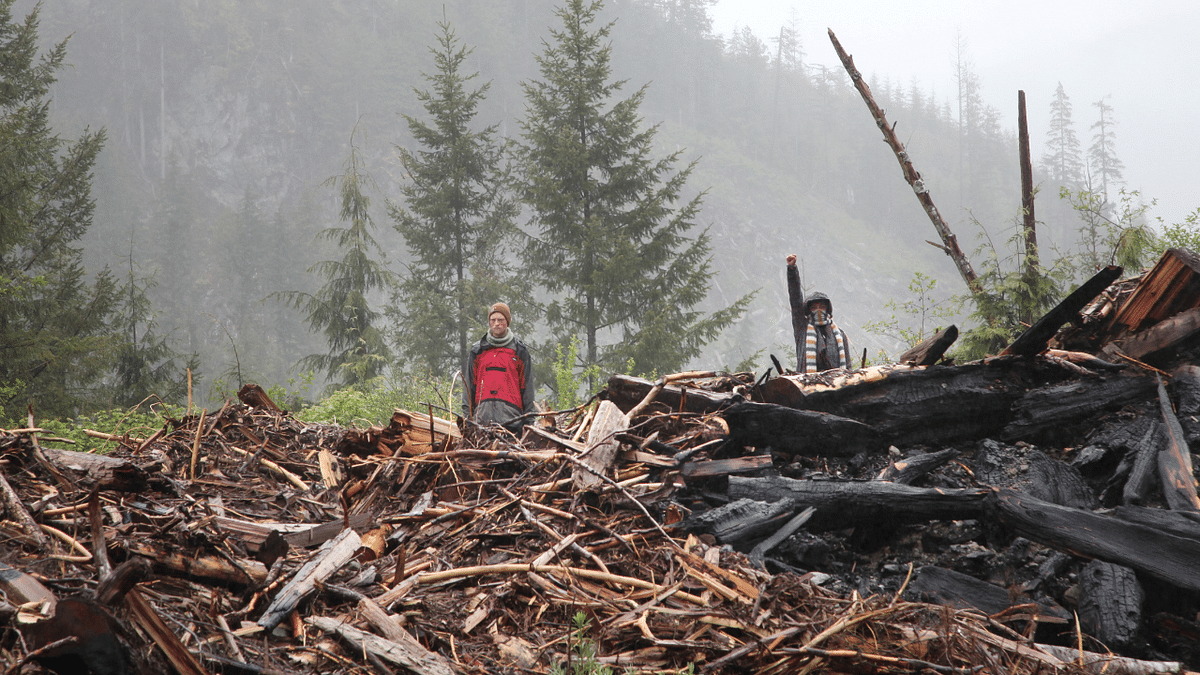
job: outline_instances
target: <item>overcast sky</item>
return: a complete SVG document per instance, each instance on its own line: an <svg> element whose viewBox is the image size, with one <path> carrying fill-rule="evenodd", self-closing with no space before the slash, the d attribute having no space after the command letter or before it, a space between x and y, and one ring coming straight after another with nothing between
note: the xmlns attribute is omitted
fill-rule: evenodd
<svg viewBox="0 0 1200 675"><path fill-rule="evenodd" d="M1151 213L1175 223L1200 206L1200 134L1196 130L1200 107L1200 57L1194 44L1200 28L1200 0L1093 0L1089 2L1054 0L849 0L834 2L810 0L719 0L712 10L716 32L726 35L736 26L748 26L765 42L794 17L801 34L808 63L842 68L825 31L831 28L860 71L908 84L915 79L925 91L933 90L940 102L954 95L955 36L961 32L987 102L1001 112L1004 127L1016 131L1017 91L1024 89L1035 161L1042 154L1051 98L1060 80L1072 103L1076 134L1085 150L1091 143L1091 125L1096 119L1095 102L1107 96L1117 122L1116 153L1124 163L1127 188L1140 190L1145 200L1158 199L1158 206ZM864 132L874 129L865 118Z"/></svg>

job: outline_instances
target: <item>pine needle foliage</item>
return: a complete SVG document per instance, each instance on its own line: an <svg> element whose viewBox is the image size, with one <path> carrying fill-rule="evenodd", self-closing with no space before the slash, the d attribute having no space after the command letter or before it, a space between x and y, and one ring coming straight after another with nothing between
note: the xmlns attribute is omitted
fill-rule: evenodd
<svg viewBox="0 0 1200 675"><path fill-rule="evenodd" d="M92 169L105 139L104 131L85 131L75 142L62 139L49 127L49 89L66 58L66 39L38 55L38 7L18 23L12 16L13 0L0 0L0 405L4 417L17 417L31 404L39 417L74 416L103 397L102 378L110 371L119 337L113 335L108 325L117 302L117 284L108 269L90 277L84 269L80 241L92 223L94 201L91 195Z"/></svg>
<svg viewBox="0 0 1200 675"><path fill-rule="evenodd" d="M301 359L297 369L323 371L332 379L346 386L355 386L370 382L382 375L391 362L391 352L379 327L381 313L372 308L368 297L374 291L388 292L395 283L395 275L385 266L386 255L373 236L375 225L370 212L370 198L366 190L376 187L352 138L350 155L344 165L343 173L327 180L325 184L338 187L341 199L340 218L347 226L325 228L316 236L334 243L343 251L343 259L321 261L309 268L309 272L322 276L327 282L314 294L291 291L272 294L294 308L307 312L307 322L311 328L324 334L330 348L327 354L312 354Z"/></svg>

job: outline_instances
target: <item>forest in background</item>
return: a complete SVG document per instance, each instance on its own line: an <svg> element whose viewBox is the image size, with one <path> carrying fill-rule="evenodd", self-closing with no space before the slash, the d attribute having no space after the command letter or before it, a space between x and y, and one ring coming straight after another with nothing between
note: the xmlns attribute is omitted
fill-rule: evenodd
<svg viewBox="0 0 1200 675"><path fill-rule="evenodd" d="M398 154L421 150L403 117L428 118L413 88L425 88L442 20L471 52L463 68L490 85L475 118L507 139L518 138L527 107L522 84L539 79L537 57L556 22L552 0L316 2L312 1L64 0L41 7L42 49L70 36L64 68L49 91L51 125L66 139L103 127L107 136L92 177L95 217L82 242L84 266L93 273L107 266L142 303L127 330L136 339L161 341L183 358L195 354L197 399L217 403L247 381L280 386L314 399L326 384L319 373L311 381L295 366L305 356L329 351L323 335L311 330L304 314L272 295L317 292L323 279L307 271L315 263L340 257L336 246L315 236L339 221L340 194L326 180L341 173L354 144L371 187L375 233L391 270L403 278L412 256L387 213L387 203L401 203L405 176ZM792 362L783 275L785 253L799 254L806 288L834 297L838 321L861 351L897 353L900 337L874 334L865 327L894 313L893 299L909 299L914 273L941 281L938 293L962 293L951 260L925 242L934 232L844 72L810 67L793 26L766 40L744 29L727 40L713 34L705 0L614 0L604 4L599 22L612 21L612 77L626 81L623 97L646 85L638 115L657 129L654 154L697 161L679 198L684 202L704 192L696 221L711 239L713 286L701 309L714 312L761 288L743 317L692 360L702 368L768 367L770 353ZM957 97L941 101L917 88L869 76L874 96L900 130L931 194L968 252L989 241L1007 259L1021 214L1015 132L1000 127L995 109L982 101L965 47L960 47ZM1081 227L1101 227L1058 198L1059 186L1080 190L1087 174L1056 169L1051 160L1038 165L1040 240L1045 255L1101 249L1078 234ZM1059 150L1084 162L1093 133L1092 105L1079 101L1073 131L1083 145ZM1061 100L1029 103L1035 144L1062 114ZM1122 221L1115 183L1093 213ZM522 324L518 309L513 326L519 334L547 338L553 326ZM126 391L94 404L128 404L147 392ZM1136 196L1123 223L1140 218ZM19 2L13 12L22 17L33 3ZM1063 274L1076 279L1085 268L1079 264ZM534 358L546 363L556 356L545 350ZM486 326L479 306L478 333Z"/></svg>

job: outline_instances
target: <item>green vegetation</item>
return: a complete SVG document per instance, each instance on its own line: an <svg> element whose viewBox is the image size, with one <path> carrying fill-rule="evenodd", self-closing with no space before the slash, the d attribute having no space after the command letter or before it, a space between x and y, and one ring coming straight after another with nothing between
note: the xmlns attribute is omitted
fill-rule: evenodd
<svg viewBox="0 0 1200 675"><path fill-rule="evenodd" d="M937 280L916 271L908 286L909 299L900 301L894 299L887 302L886 307L894 313L887 319L867 322L863 327L868 331L898 339L910 349L931 336L956 316L949 298L938 299L936 291ZM880 354L880 359L887 360L898 355Z"/></svg>
<svg viewBox="0 0 1200 675"><path fill-rule="evenodd" d="M588 635L591 623L587 615L580 610L574 614L572 618L573 626L568 638L569 652L567 661L553 664L549 671L550 675L612 675L613 669L597 661L598 645Z"/></svg>

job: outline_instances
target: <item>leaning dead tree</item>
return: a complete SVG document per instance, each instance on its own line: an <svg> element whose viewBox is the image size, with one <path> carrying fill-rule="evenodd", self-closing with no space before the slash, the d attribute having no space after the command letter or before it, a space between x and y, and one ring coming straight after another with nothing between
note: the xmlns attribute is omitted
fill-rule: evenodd
<svg viewBox="0 0 1200 675"><path fill-rule="evenodd" d="M904 146L898 139L894 131L894 126L888 123L883 111L875 102L868 86L854 65L852 57L845 52L831 29L828 33L834 47L854 85L861 95L884 135L885 140L894 152L901 166L905 180L909 183L942 240L942 245L930 243L940 248L951 257L972 294L978 293L981 289L976 275L971 264L959 246L956 238L933 202L921 176L915 169Z"/></svg>

